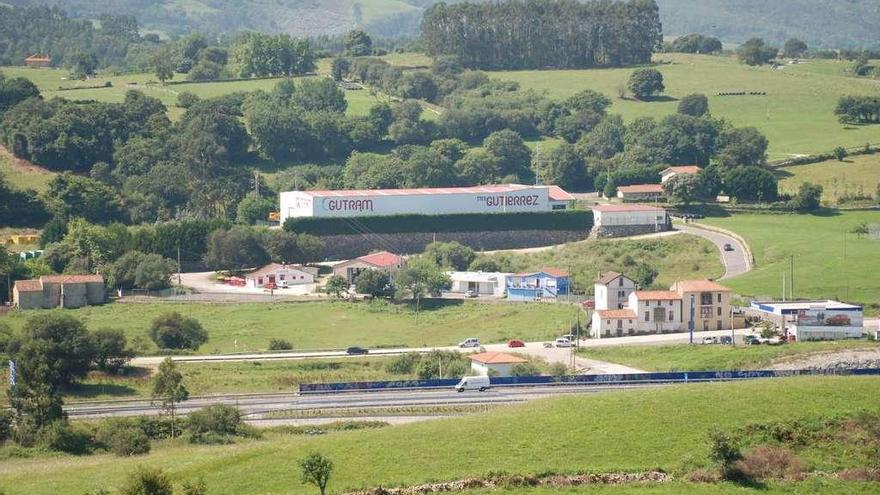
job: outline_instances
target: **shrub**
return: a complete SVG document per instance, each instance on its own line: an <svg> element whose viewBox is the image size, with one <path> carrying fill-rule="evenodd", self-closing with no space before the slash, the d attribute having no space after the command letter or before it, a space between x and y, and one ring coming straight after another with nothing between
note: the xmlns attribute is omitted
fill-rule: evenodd
<svg viewBox="0 0 880 495"><path fill-rule="evenodd" d="M880 469L862 468L843 470L838 476L840 480L862 482L880 482Z"/></svg>
<svg viewBox="0 0 880 495"><path fill-rule="evenodd" d="M394 357L386 366L386 371L392 374L404 375L408 375L412 374L421 359L421 355L417 353L407 353Z"/></svg>
<svg viewBox="0 0 880 495"><path fill-rule="evenodd" d="M271 339L269 343L269 350L289 350L293 349L293 345L289 341L281 339Z"/></svg>
<svg viewBox="0 0 880 495"><path fill-rule="evenodd" d="M129 474L119 491L120 495L173 495L173 488L171 480L162 470L158 469L139 468L134 472Z"/></svg>
<svg viewBox="0 0 880 495"><path fill-rule="evenodd" d="M719 477L717 473L708 470L702 469L695 469L695 470L688 472L684 477L685 480L692 483L714 483L719 481Z"/></svg>
<svg viewBox="0 0 880 495"><path fill-rule="evenodd" d="M541 372L537 365L531 362L525 363L518 363L514 365L511 369L511 375L519 377L526 376L539 376Z"/></svg>
<svg viewBox="0 0 880 495"><path fill-rule="evenodd" d="M558 362L554 362L550 367L549 371L550 375L555 377L566 376L570 374L569 368L564 363Z"/></svg>
<svg viewBox="0 0 880 495"><path fill-rule="evenodd" d="M760 445L742 459L736 462L736 469L749 480L795 479L804 474L806 464L784 447Z"/></svg>
<svg viewBox="0 0 880 495"><path fill-rule="evenodd" d="M199 322L193 318L185 318L177 312L171 312L159 316L153 320L149 333L150 337L159 348L166 349L183 349L196 350L208 340L208 335Z"/></svg>
<svg viewBox="0 0 880 495"><path fill-rule="evenodd" d="M743 479L736 465L743 457L738 445L738 440L731 435L719 429L716 428L709 432L710 444L710 458L720 466L721 474L724 479L735 481Z"/></svg>
<svg viewBox="0 0 880 495"><path fill-rule="evenodd" d="M129 421L110 420L100 425L95 437L96 441L106 449L118 456L130 456L148 454L151 448L150 439L145 432L134 423Z"/></svg>
<svg viewBox="0 0 880 495"><path fill-rule="evenodd" d="M11 410L0 410L0 445L11 437L12 429L12 424L13 416Z"/></svg>
<svg viewBox="0 0 880 495"><path fill-rule="evenodd" d="M66 421L62 420L58 420L43 428L40 433L40 445L45 448L56 451L77 455L81 455L89 453L91 445L91 436L83 427L72 425Z"/></svg>
<svg viewBox="0 0 880 495"><path fill-rule="evenodd" d="M182 491L183 495L207 495L207 487L203 479L198 479L200 480L189 482L184 482L182 486Z"/></svg>
<svg viewBox="0 0 880 495"><path fill-rule="evenodd" d="M188 91L184 91L179 94L177 99L176 106L180 108L187 109L191 107L200 101L198 95Z"/></svg>
<svg viewBox="0 0 880 495"><path fill-rule="evenodd" d="M232 436L258 436L257 431L247 427L242 421L240 412L236 407L225 405L213 405L191 413L187 419L186 426L190 434L190 440L194 443L216 444L221 443L229 443Z"/></svg>
<svg viewBox="0 0 880 495"><path fill-rule="evenodd" d="M127 340L122 330L116 329L99 329L92 333L91 337L94 353L93 362L96 368L100 370L112 373L118 373L134 356L134 352L127 347Z"/></svg>

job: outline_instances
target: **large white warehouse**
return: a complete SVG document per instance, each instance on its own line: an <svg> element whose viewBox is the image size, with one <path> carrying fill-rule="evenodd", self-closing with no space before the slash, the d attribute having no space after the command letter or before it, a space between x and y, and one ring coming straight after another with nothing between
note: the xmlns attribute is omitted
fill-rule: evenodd
<svg viewBox="0 0 880 495"><path fill-rule="evenodd" d="M424 214L428 215L480 213L527 212L544 212L569 209L575 197L556 186L506 184L469 187L371 190L291 191L280 193L280 219L282 223L289 217L344 217L379 216L405 214Z"/></svg>

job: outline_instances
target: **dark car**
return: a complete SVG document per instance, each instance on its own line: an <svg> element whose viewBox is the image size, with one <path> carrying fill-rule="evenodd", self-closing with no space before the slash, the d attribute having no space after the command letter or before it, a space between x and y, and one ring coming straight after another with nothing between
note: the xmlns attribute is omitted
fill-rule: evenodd
<svg viewBox="0 0 880 495"><path fill-rule="evenodd" d="M346 354L351 355L361 355L368 354L369 351L366 349L361 347L353 346L355 347L350 347L346 349Z"/></svg>
<svg viewBox="0 0 880 495"><path fill-rule="evenodd" d="M723 246L724 251L734 251L734 247L730 244L728 243Z"/></svg>

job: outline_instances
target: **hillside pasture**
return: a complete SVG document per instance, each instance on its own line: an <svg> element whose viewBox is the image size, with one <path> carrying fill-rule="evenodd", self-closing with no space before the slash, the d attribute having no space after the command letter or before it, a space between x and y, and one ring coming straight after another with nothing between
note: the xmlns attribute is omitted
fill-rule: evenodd
<svg viewBox="0 0 880 495"><path fill-rule="evenodd" d="M854 227L862 223L875 226L880 225L880 211L832 211L824 214L783 215L779 214L736 214L726 217L708 218L703 222L737 232L748 242L756 259L755 270L724 282L739 294L765 299L776 299L782 297L782 276L789 271L790 258L794 256L794 298L834 299L864 304L868 313L880 313L880 287L874 274L880 273L880 239L850 233Z"/></svg>
<svg viewBox="0 0 880 495"><path fill-rule="evenodd" d="M827 205L839 205L842 201L847 204L847 199L856 196L867 198L858 201L862 203L875 204L880 186L880 152L868 155L860 155L848 157L842 161L832 160L810 164L785 167L774 169L774 173L779 177L779 186L780 192L795 195L802 183L808 182L823 186L823 203Z"/></svg>
<svg viewBox="0 0 880 495"><path fill-rule="evenodd" d="M314 450L331 458L335 466L329 489L334 494L361 487L406 485L504 472L514 474L596 472L635 472L658 469L682 475L693 467L710 467L708 433L713 426L731 430L750 424L800 420L808 422L865 411L877 413L880 382L874 377L823 377L693 385L601 393L563 397L496 409L487 413L389 428L313 436L271 434L265 439L220 446L199 446L181 442L158 442L149 455L124 458L109 455L5 458L0 469L0 484L12 494L47 495L61 493L82 493L100 488L114 492L127 474L140 466L165 469L176 483L203 478L211 495L238 495L306 493L310 488L300 484L295 462ZM865 449L835 449L806 447L797 451L810 469L832 472L869 463ZM629 488L645 489L644 493L753 493L745 487L730 491L727 484L695 485L680 483L673 492L662 486L655 490L637 485L612 489L606 493L632 493ZM840 486L831 477L814 481L769 486L754 493L827 493L831 490L811 491L818 485ZM854 492L872 493L861 488L864 484L854 484ZM584 493L584 488L550 493Z"/></svg>
<svg viewBox="0 0 880 495"><path fill-rule="evenodd" d="M659 118L676 112L678 99L692 93L703 93L708 97L712 115L724 119L737 126L755 126L769 138L769 160L776 160L807 154L829 151L838 146L851 147L880 142L880 126L843 126L832 113L841 95L880 95L880 84L875 80L854 77L846 73L852 63L827 60L808 60L796 65L787 65L776 71L767 66L749 67L739 63L735 57L661 53L654 56L656 67L664 76L666 91L663 98L648 102L618 98L618 87L625 86L634 68L571 70L507 71L490 73L497 79L518 81L523 88L545 91L553 98L564 99L583 89L597 90L612 98L613 104L609 112L622 115L627 122L644 115ZM718 93L759 92L767 96L718 96Z"/></svg>

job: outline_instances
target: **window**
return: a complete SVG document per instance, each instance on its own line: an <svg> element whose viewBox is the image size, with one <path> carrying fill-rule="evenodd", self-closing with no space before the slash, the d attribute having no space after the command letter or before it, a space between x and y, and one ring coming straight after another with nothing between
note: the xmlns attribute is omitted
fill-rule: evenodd
<svg viewBox="0 0 880 495"><path fill-rule="evenodd" d="M717 296L717 302L720 304L722 301L722 297L721 293L718 293Z"/></svg>
<svg viewBox="0 0 880 495"><path fill-rule="evenodd" d="M285 281L285 274L280 274L279 277L279 279L283 281L284 279Z"/></svg>
<svg viewBox="0 0 880 495"><path fill-rule="evenodd" d="M556 204L552 205L552 210L564 210L567 208L565 204Z"/></svg>
<svg viewBox="0 0 880 495"><path fill-rule="evenodd" d="M656 307L658 308L654 308L653 317L654 315L654 321L657 322L662 322L666 320L666 308L662 307Z"/></svg>
<svg viewBox="0 0 880 495"><path fill-rule="evenodd" d="M721 320L719 320L715 323L717 323L717 330L721 330L722 328L722 324Z"/></svg>
<svg viewBox="0 0 880 495"><path fill-rule="evenodd" d="M719 307L717 307L717 316L721 316L722 314L722 309L719 305Z"/></svg>
<svg viewBox="0 0 880 495"><path fill-rule="evenodd" d="M648 322L649 320L650 322L650 312L647 311L645 312L644 321Z"/></svg>
<svg viewBox="0 0 880 495"><path fill-rule="evenodd" d="M674 321L674 312L669 311L669 321Z"/></svg>
<svg viewBox="0 0 880 495"><path fill-rule="evenodd" d="M701 305L711 305L713 301L712 293L708 292L704 292L700 294L700 297Z"/></svg>
<svg viewBox="0 0 880 495"><path fill-rule="evenodd" d="M673 301L671 300L669 300L669 306L673 306Z"/></svg>
<svg viewBox="0 0 880 495"><path fill-rule="evenodd" d="M618 279L619 281L619 286L623 288L624 282L622 277Z"/></svg>
<svg viewBox="0 0 880 495"><path fill-rule="evenodd" d="M618 291L618 298L626 297L625 296L625 291Z"/></svg>

